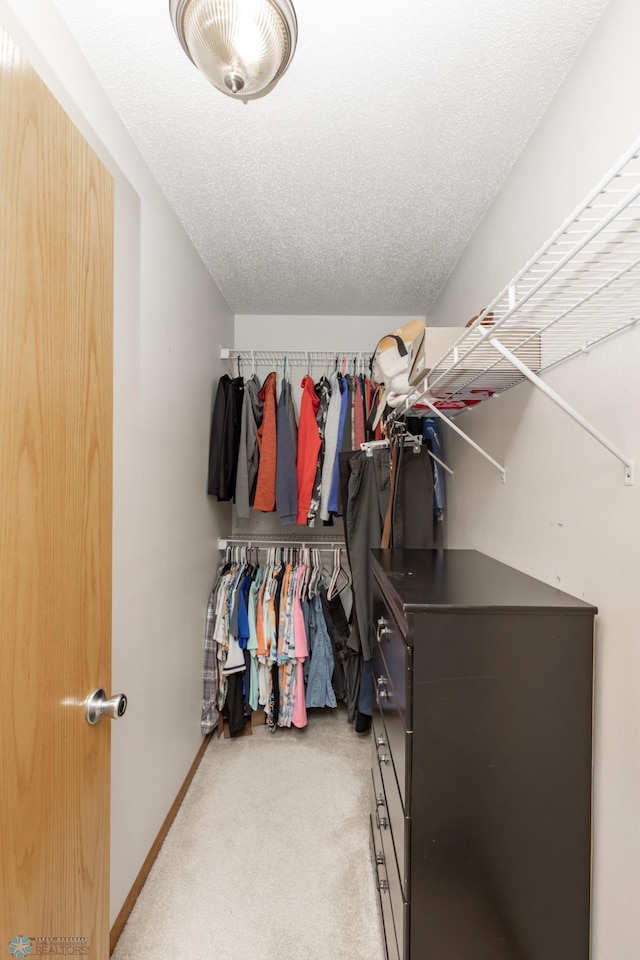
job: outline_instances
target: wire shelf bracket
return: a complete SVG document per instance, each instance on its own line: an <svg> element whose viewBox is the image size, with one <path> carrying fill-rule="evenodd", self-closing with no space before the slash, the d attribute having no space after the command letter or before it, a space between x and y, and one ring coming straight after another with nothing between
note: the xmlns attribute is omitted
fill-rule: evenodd
<svg viewBox="0 0 640 960"><path fill-rule="evenodd" d="M474 441L428 399L422 398L420 403L427 407L473 448L495 467L501 474L502 483L506 483L506 468L497 461L491 456L478 444ZM448 471L452 473L447 466Z"/></svg>
<svg viewBox="0 0 640 960"><path fill-rule="evenodd" d="M546 383L532 371L516 356L510 351L495 337L491 337L489 343L507 360L511 363L535 386L582 427L624 465L624 483L629 486L634 484L634 461L612 443L593 425Z"/></svg>

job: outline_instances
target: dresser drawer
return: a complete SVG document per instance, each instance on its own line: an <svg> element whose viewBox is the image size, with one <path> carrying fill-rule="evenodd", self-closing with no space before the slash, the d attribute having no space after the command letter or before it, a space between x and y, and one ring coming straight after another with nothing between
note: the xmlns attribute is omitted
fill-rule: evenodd
<svg viewBox="0 0 640 960"><path fill-rule="evenodd" d="M379 802L385 797L381 792L380 785L376 784L374 775L373 789L374 794L373 827L378 830L382 849L382 858L378 857L378 864L384 867L393 916L394 925L399 953L403 956L403 947L405 932L405 903L403 893L403 887L399 873L392 835L385 805Z"/></svg>
<svg viewBox="0 0 640 960"><path fill-rule="evenodd" d="M371 840L375 881L380 905L387 960L400 960L398 945L394 923L385 859L380 832L376 827L375 820L371 817Z"/></svg>
<svg viewBox="0 0 640 960"><path fill-rule="evenodd" d="M402 802L403 808L407 813L407 779L410 774L411 752L411 734L405 730L400 713L385 701L379 699L377 691L374 690L374 712L381 730L376 741L382 755L386 754L390 756Z"/></svg>
<svg viewBox="0 0 640 960"><path fill-rule="evenodd" d="M374 680L381 702L397 710L401 718L402 726L408 730L412 730L412 651L405 643L393 617L386 605L376 582L374 580L373 620L376 636L371 641Z"/></svg>
<svg viewBox="0 0 640 960"><path fill-rule="evenodd" d="M378 743L379 739L384 737L384 726L379 714L374 712L372 728L372 765L373 787L377 803L377 818L374 814L374 822L379 822L383 839L388 833L390 840L387 845L389 852L393 852L404 896L409 899L409 855L410 821L405 814L395 777L390 764L385 762L386 748Z"/></svg>

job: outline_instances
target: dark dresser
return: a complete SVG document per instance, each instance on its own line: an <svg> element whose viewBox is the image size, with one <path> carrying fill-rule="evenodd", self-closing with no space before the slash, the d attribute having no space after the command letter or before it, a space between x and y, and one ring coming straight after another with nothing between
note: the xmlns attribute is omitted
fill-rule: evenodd
<svg viewBox="0 0 640 960"><path fill-rule="evenodd" d="M593 639L596 608L475 551L459 550L372 550L374 698L372 732L372 848L389 960L589 960L590 939Z"/></svg>

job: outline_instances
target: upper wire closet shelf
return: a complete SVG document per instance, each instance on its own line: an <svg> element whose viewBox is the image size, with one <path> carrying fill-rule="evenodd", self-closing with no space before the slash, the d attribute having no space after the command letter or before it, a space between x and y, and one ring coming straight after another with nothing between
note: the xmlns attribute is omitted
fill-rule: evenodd
<svg viewBox="0 0 640 960"><path fill-rule="evenodd" d="M428 410L438 409L452 416L529 378L577 420L625 464L625 481L633 482L633 462L567 405L539 378L539 374L635 325L640 318L640 137L581 204L428 373L424 381L392 415L392 419L415 411L415 405L425 400Z"/></svg>
<svg viewBox="0 0 640 960"><path fill-rule="evenodd" d="M293 350L253 350L221 347L220 354L221 358L245 363L256 366L275 365L282 365L286 359L287 366L312 367L340 364L344 361L348 363L355 361L358 368L367 371L371 354L360 351L323 351L313 350L309 351Z"/></svg>

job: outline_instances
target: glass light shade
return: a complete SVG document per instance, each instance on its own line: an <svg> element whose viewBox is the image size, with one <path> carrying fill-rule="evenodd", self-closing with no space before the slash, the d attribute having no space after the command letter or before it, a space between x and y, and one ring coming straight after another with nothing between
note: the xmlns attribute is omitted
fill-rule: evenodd
<svg viewBox="0 0 640 960"><path fill-rule="evenodd" d="M274 83L286 69L292 58L296 43L297 25L294 8L288 0L170 0L170 9L174 27L185 50L194 63L216 88L228 95L242 99L258 94Z"/></svg>

